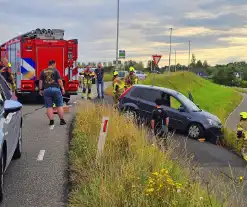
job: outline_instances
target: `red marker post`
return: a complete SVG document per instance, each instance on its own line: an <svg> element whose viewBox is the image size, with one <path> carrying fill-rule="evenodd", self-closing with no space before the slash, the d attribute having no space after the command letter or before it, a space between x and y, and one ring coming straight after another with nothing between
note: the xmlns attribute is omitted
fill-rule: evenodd
<svg viewBox="0 0 247 207"><path fill-rule="evenodd" d="M98 158L102 155L104 147L107 134L108 127L109 123L109 117L103 117L101 125L101 127L98 143L97 151L96 160L98 160Z"/></svg>

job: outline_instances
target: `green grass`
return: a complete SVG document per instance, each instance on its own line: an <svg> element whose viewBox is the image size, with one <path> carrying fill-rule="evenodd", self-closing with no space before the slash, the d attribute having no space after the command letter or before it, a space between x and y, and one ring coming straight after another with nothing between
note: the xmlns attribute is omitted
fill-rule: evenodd
<svg viewBox="0 0 247 207"><path fill-rule="evenodd" d="M104 80L105 82L112 81L112 76L113 78L112 73L105 73L104 76Z"/></svg>
<svg viewBox="0 0 247 207"><path fill-rule="evenodd" d="M78 105L78 111L73 131L73 137L69 154L70 170L70 180L72 184L72 190L69 196L69 206L107 207L132 206L148 207L149 206L177 206L192 207L211 206L215 207L219 206L240 206L240 205L227 202L235 200L224 190L231 189L228 185L223 183L222 191L218 189L220 179L218 179L208 186L210 190L197 178L197 168L190 163L186 161L186 156L180 156L183 158L171 159L170 155L174 150L174 144L168 145L168 148L162 150L156 145L152 146L146 139L147 131L139 129L129 120L115 111L109 106L98 106L91 103L83 102L83 107ZM109 116L109 125L103 155L96 163L97 146L102 116ZM181 166L181 160L185 163ZM224 205L221 202L225 199Z"/></svg>

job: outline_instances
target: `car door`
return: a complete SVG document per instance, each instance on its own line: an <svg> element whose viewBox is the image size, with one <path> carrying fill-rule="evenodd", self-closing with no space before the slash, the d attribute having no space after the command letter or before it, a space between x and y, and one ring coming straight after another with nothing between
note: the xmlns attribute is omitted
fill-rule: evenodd
<svg viewBox="0 0 247 207"><path fill-rule="evenodd" d="M151 121L151 118L152 112L155 108L156 107L155 100L161 98L161 91L156 89L144 88L141 94L140 99L139 107L142 112L142 113L148 121Z"/></svg>
<svg viewBox="0 0 247 207"><path fill-rule="evenodd" d="M0 117L1 124L2 130L3 136L5 141L6 139L7 145L7 164L9 163L12 157L11 158L11 153L13 150L12 144L13 140L11 138L13 135L13 126L9 123L8 119L5 118L4 109L4 103L6 99L5 95L4 94L2 86L0 85Z"/></svg>
<svg viewBox="0 0 247 207"><path fill-rule="evenodd" d="M183 106L183 104L175 97L171 95L170 98L170 107L167 107L167 111L169 118L169 125L173 128L179 130L184 130L186 128L188 121L189 114L186 109L183 112L179 110L180 106Z"/></svg>
<svg viewBox="0 0 247 207"><path fill-rule="evenodd" d="M141 114L141 110L139 110L140 104L140 96L142 92L142 89L138 87L133 87L132 91L129 94L129 95L124 98L124 103L127 103L129 107L130 106L131 106L136 109L136 107L137 107L139 115L143 115Z"/></svg>

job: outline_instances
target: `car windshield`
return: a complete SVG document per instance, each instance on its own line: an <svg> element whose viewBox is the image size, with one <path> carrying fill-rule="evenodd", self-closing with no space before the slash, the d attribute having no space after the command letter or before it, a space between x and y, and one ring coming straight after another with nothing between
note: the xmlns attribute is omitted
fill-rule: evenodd
<svg viewBox="0 0 247 207"><path fill-rule="evenodd" d="M191 111L195 112L199 112L202 111L199 107L188 98L182 94L180 92L178 95L177 93L177 98L180 100L183 105Z"/></svg>

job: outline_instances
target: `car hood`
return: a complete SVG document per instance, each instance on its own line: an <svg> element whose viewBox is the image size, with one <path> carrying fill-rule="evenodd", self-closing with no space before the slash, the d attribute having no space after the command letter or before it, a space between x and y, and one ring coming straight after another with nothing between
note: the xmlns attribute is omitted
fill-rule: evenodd
<svg viewBox="0 0 247 207"><path fill-rule="evenodd" d="M207 119L210 119L214 121L218 124L221 125L221 123L220 119L216 116L206 111L203 111L203 110L199 112L193 112L195 113L200 116L201 116Z"/></svg>

